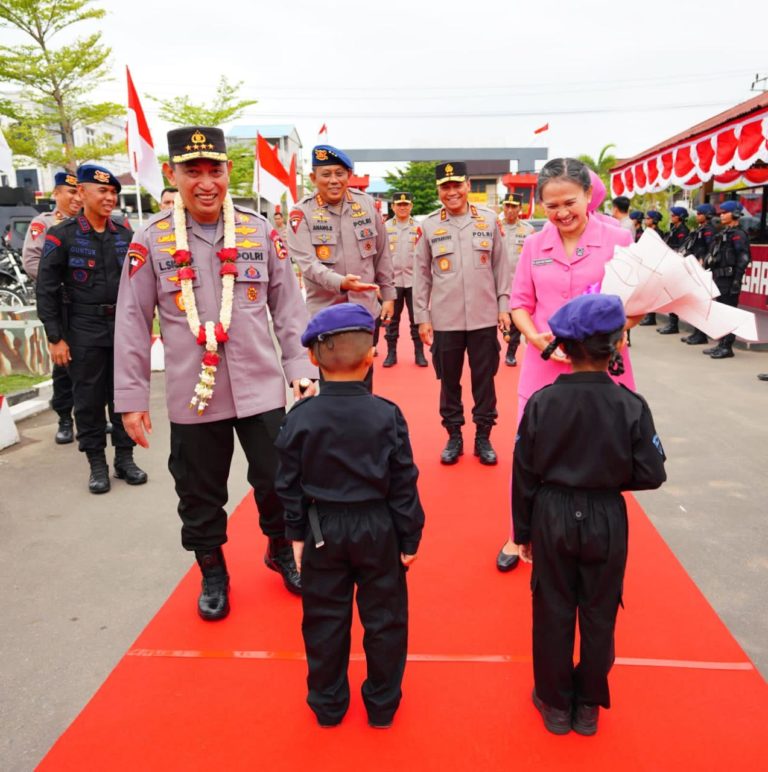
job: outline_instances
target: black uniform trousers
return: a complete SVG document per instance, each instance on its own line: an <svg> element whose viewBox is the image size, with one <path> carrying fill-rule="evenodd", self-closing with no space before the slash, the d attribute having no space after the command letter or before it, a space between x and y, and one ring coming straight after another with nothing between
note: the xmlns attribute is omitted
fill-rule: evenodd
<svg viewBox="0 0 768 772"><path fill-rule="evenodd" d="M102 451L106 446L106 420L104 408L105 404L113 427L111 436L113 446L117 448L133 448L135 444L123 427L121 415L114 411L114 348L108 347L70 345L71 360L68 369L72 384L74 414L79 450L84 452L91 451Z"/></svg>
<svg viewBox="0 0 768 772"><path fill-rule="evenodd" d="M188 550L212 550L227 542L227 514L224 507L228 499L227 486L234 446L234 433L236 433L248 463L247 479L253 490L262 532L269 537L279 537L285 534L284 511L273 487L277 465L277 451L273 445L286 412L281 408L245 418L234 418L195 424L183 424L171 422L171 450L168 464L179 500L178 513L182 521L182 546Z"/></svg>
<svg viewBox="0 0 768 772"><path fill-rule="evenodd" d="M500 347L496 326L469 331L435 331L431 354L437 377L441 381L440 402L440 413L443 425L447 428L462 426L465 422L463 408L461 379L464 363L464 354L467 353L471 376L471 385L474 402L473 421L480 426L494 426L498 414L494 378L498 371Z"/></svg>
<svg viewBox="0 0 768 772"><path fill-rule="evenodd" d="M51 407L60 417L67 418L71 417L73 409L73 395L72 382L67 367L59 365L54 365L52 371L52 397L50 403Z"/></svg>
<svg viewBox="0 0 768 772"><path fill-rule="evenodd" d="M413 292L412 287L397 287L396 288L396 296L393 315L389 324L385 329L385 338L387 342L396 345L399 335L399 329L400 321L404 306L408 307L407 308L410 325L410 334L411 338L415 343L420 340L418 326L414 321L413 298Z"/></svg>
<svg viewBox="0 0 768 772"><path fill-rule="evenodd" d="M608 675L615 659L614 632L618 608L622 601L623 581L626 564L628 527L625 502L619 492L575 490L545 485L537 494L534 504L531 537L534 561L531 581L533 596L533 650L535 686L539 698L555 708L570 710L574 703L610 707ZM580 636L579 664L574 669L573 654L577 613Z"/></svg>
<svg viewBox="0 0 768 772"><path fill-rule="evenodd" d="M721 294L716 298L717 302L733 307L737 307L740 295L740 291L735 293L730 290L733 284L733 277L718 277L713 280ZM734 333L728 333L720 339L719 343L727 347L732 347L736 337Z"/></svg>
<svg viewBox="0 0 768 772"><path fill-rule="evenodd" d="M404 568L400 561L400 548L391 515L384 501L356 504L317 503L324 546L317 548L310 530L307 535L302 560L302 594L303 616L302 628L308 663L308 703L321 723L334 724L341 720L348 708L350 697L348 673L353 594L357 587L356 602L364 630L363 644L367 665L367 677L362 686L362 696L371 723L385 724L390 722L401 701L401 686L406 660L408 624L407 588Z"/></svg>

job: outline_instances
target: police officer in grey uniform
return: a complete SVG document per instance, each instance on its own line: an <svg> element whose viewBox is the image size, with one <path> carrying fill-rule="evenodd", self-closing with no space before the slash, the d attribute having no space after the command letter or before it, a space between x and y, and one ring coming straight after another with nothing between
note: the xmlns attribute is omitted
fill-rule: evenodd
<svg viewBox="0 0 768 772"><path fill-rule="evenodd" d="M419 336L418 327L414 319L412 294L413 266L417 244L421 237L421 229L412 217L413 201L411 194L405 191L400 191L393 194L392 207L396 216L388 220L385 225L389 241L389 245L393 260L396 297L392 322L386 327L385 338L389 349L382 367L391 367L397 363L397 342L399 335L399 325L404 305L407 307L410 324L410 332L414 347L415 362L418 366L427 367L428 363L424 355L423 344Z"/></svg>
<svg viewBox="0 0 768 772"><path fill-rule="evenodd" d="M317 372L307 359L299 338L309 319L283 243L266 219L248 208L233 206L227 191L231 166L221 129L201 126L175 129L168 133L170 163L164 166L164 175L179 189L174 210L155 214L131 244L121 282L117 320L116 408L122 412L125 427L138 444L147 447L145 432L151 428L149 409L150 352L153 310L157 304L163 335L166 372L166 397L171 426L170 468L179 498L183 548L194 551L204 580L197 610L204 620L219 620L229 613L229 575L221 546L227 541L227 484L236 433L248 461L248 481L253 487L262 530L268 538L265 565L281 574L288 591L300 593L300 582L291 547L284 535L283 509L273 487L278 458L273 444L285 413L287 380L298 397L301 379L317 378ZM270 335L269 313L282 353L279 361ZM234 285L230 294L223 277L234 274Z"/></svg>
<svg viewBox="0 0 768 772"><path fill-rule="evenodd" d="M739 218L742 213L742 207L737 201L727 200L720 205L720 217L723 228L714 238L711 252L706 261L706 267L711 270L714 281L721 294L715 300L728 306L737 307L741 289L741 283L745 272L751 260L748 237L744 230L739 227ZM732 358L735 334L730 333L721 338L715 347L704 349L703 353L708 355L713 359Z"/></svg>
<svg viewBox="0 0 768 772"><path fill-rule="evenodd" d="M510 265L496 213L487 208L471 205L468 201L470 185L464 162L453 162L436 165L436 182L442 207L427 217L422 224L423 235L418 245L414 270L414 310L422 340L431 347L433 365L441 383L440 413L449 438L441 456L442 464L455 464L463 451L462 426L465 422L461 394L461 378L465 352L469 361L474 402L473 415L476 431L474 452L485 465L497 464L497 458L489 438L497 417L494 377L498 371L500 347L497 328L508 331L511 324L509 311Z"/></svg>
<svg viewBox="0 0 768 772"><path fill-rule="evenodd" d="M535 231L532 225L519 217L522 200L509 191L502 203L504 216L503 227L503 233L511 268L511 277L513 281L515 272L523 247L525 239ZM505 365L512 367L517 366L516 353L520 343L521 333L511 321L507 342L507 351L505 357Z"/></svg>
<svg viewBox="0 0 768 772"><path fill-rule="evenodd" d="M68 172L55 173L55 186L52 193L56 208L51 212L44 212L31 221L26 234L22 250L22 260L25 271L32 279L36 281L46 234L49 228L78 213L82 204L77 187L77 176ZM68 444L74 441L72 411L73 407L72 386L67 368L54 364L52 370L53 389L51 407L59 416L58 428L55 437L56 444Z"/></svg>
<svg viewBox="0 0 768 772"><path fill-rule="evenodd" d="M52 359L55 364L68 367L73 386L73 399L79 449L86 454L90 466L89 491L95 494L107 493L111 486L105 453L106 437L105 403L113 425L112 443L115 448L114 475L132 485L144 484L148 477L133 461L133 442L125 431L113 405L114 321L120 274L133 232L128 226L111 218L121 186L116 177L104 167L83 164L77 172L78 187L83 203L83 212L76 218L70 218L51 228L46 235L37 282L37 301L39 318L44 323Z"/></svg>
<svg viewBox="0 0 768 772"><path fill-rule="evenodd" d="M362 305L387 325L393 316L396 293L393 280L394 272L386 230L372 198L365 193L349 187L349 179L353 169L353 162L344 152L329 145L317 145L312 152L312 172L309 176L318 191L298 202L289 215L288 246L291 257L300 268L306 291L306 304L311 316L327 306L344 302L353 302ZM370 372L367 381L370 386L372 376Z"/></svg>

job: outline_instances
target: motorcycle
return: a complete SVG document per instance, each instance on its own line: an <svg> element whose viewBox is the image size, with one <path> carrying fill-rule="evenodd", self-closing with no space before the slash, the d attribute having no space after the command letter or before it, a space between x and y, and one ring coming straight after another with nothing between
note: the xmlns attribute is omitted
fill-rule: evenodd
<svg viewBox="0 0 768 772"><path fill-rule="evenodd" d="M1 248L0 253L0 306L8 306L15 307L35 305L35 293L33 284L29 277L24 270L20 253L8 248Z"/></svg>

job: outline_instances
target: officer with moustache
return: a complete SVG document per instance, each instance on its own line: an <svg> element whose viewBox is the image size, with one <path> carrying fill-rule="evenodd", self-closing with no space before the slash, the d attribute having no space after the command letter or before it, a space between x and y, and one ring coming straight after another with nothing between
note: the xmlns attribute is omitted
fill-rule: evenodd
<svg viewBox="0 0 768 772"><path fill-rule="evenodd" d="M668 246L672 249L682 254L685 243L689 235L689 230L686 223L688 216L688 210L683 207L676 206L670 208L670 230L665 239ZM657 330L658 333L664 335L679 333L679 318L677 314L670 313L668 324Z"/></svg>
<svg viewBox="0 0 768 772"><path fill-rule="evenodd" d="M37 283L37 304L39 317L44 324L52 360L57 365L68 368L73 385L74 411L79 449L86 454L91 470L88 486L91 493L100 494L110 490L109 470L105 456L106 435L105 403L112 423L112 443L115 448L114 467L115 476L133 486L145 483L148 476L133 461L134 443L124 429L120 415L115 412L113 397L115 314L121 271L132 235L130 228L124 223L111 218L121 186L116 177L105 168L91 164L81 166L77 171L78 189L83 205L83 213L50 228L46 236Z"/></svg>
<svg viewBox="0 0 768 772"><path fill-rule="evenodd" d="M517 264L523 248L524 239L536 231L531 224L519 218L522 201L509 191L502 203L503 207L504 223L502 228L511 268L511 280L513 280ZM511 321L509 332L508 346L505 358L505 365L512 367L517 366L516 353L522 335Z"/></svg>
<svg viewBox="0 0 768 772"><path fill-rule="evenodd" d="M683 246L683 254L692 254L703 265L705 260L710 253L713 241L716 235L716 230L711 221L712 216L717 212L711 204L706 203L696 207L696 218L698 226L696 230L690 233ZM694 329L693 334L681 337L682 341L690 345L700 345L708 343L708 338L702 330Z"/></svg>
<svg viewBox="0 0 768 772"><path fill-rule="evenodd" d="M742 213L742 207L737 201L727 200L720 205L720 218L723 228L714 238L711 252L706 261L706 267L711 270L714 281L721 294L715 300L729 306L737 307L743 276L751 260L748 236L739 226L739 219ZM703 353L708 355L713 359L732 358L735 335L730 333L721 338L715 347L704 349Z"/></svg>
<svg viewBox="0 0 768 772"><path fill-rule="evenodd" d="M40 214L31 221L22 247L22 260L25 271L33 280L37 279L40 260L48 229L70 217L77 215L80 210L82 203L77 187L77 176L67 172L60 172L55 175L55 186L51 195L56 205L53 211ZM51 407L59 416L58 428L55 437L56 444L68 444L74 441L72 411L73 407L72 384L67 368L54 364L52 372L53 388Z"/></svg>
<svg viewBox="0 0 768 772"><path fill-rule="evenodd" d="M230 579L222 546L227 542L227 485L236 436L245 454L262 532L267 536L266 567L279 573L287 590L300 595L301 585L291 545L284 536L284 511L274 487L278 456L274 444L285 413L287 381L298 399L303 379L317 378L317 371L307 359L299 338L309 319L283 243L264 216L232 202L228 189L231 167L222 130L214 127L194 126L175 129L168 133L169 162L163 166L164 175L179 189L173 210L154 215L129 247L129 262L121 278L118 318L116 403L129 433L141 447L148 447L152 315L156 305L163 331L166 371L166 399L171 425L170 469L179 499L178 513L182 523L182 547L194 552L203 579L197 606L200 617L212 622L228 616ZM280 349L279 359L271 336L270 318ZM315 393L310 384L304 394Z"/></svg>
<svg viewBox="0 0 768 772"><path fill-rule="evenodd" d="M441 456L441 464L455 464L463 453L462 426L465 422L461 393L461 381L465 352L468 356L474 401L473 418L476 428L474 452L482 464L493 465L498 461L489 437L497 416L494 378L498 370L500 346L497 327L507 332L512 324L509 311L510 266L500 226L492 209L469 204L470 182L463 162L437 164L435 172L438 196L442 206L423 221L414 268L414 311L421 338L431 348L433 365L441 384L440 413L449 438Z"/></svg>
<svg viewBox="0 0 768 772"><path fill-rule="evenodd" d="M397 363L397 342L399 335L399 324L404 305L407 307L410 324L410 332L415 354L415 363L421 367L427 367L428 363L424 355L423 344L419 336L418 326L415 322L412 296L413 266L417 244L421 237L421 229L411 216L413 201L411 194L404 191L394 193L392 205L395 215L385 223L393 262L396 296L393 316L390 324L386 327L385 338L387 342L388 352L382 367L391 367Z"/></svg>
<svg viewBox="0 0 768 772"><path fill-rule="evenodd" d="M371 197L349 186L349 179L353 169L353 162L344 152L329 145L319 145L313 148L311 180L317 192L299 201L289 215L288 248L291 257L300 267L306 291L306 304L311 316L328 306L344 302L353 302L362 305L387 326L393 317L395 296L393 261L386 229ZM372 384L372 368L365 381Z"/></svg>

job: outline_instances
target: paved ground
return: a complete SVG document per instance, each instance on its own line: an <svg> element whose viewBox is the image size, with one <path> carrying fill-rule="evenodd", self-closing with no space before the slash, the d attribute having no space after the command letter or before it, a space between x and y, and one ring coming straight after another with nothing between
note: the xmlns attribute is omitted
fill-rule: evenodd
<svg viewBox="0 0 768 772"><path fill-rule="evenodd" d="M54 416L49 412L21 423L22 444L0 453L0 585L3 589L4 621L0 635L0 770L31 770L96 690L190 565L191 557L179 548L174 492L166 468L168 433L161 378L156 376L152 410L156 423L151 448L137 456L151 477L151 485L131 488L116 480L111 494L96 497L87 493L85 459L71 446L53 445ZM683 346L676 336L660 337L651 327L634 330L633 358L639 389L651 403L668 456L669 482L658 492L638 495L652 520L764 676L768 676L768 526L765 512L768 487L766 460L768 384L755 380L756 372L768 372L768 353L738 352L733 360L713 361L701 355L701 347ZM246 492L244 461L238 449L231 479L230 502L238 502Z"/></svg>

